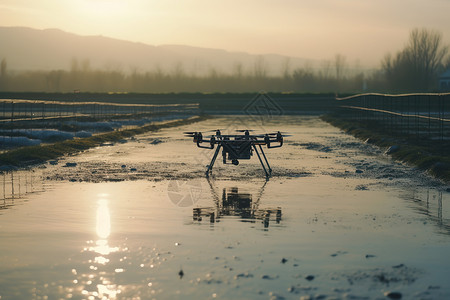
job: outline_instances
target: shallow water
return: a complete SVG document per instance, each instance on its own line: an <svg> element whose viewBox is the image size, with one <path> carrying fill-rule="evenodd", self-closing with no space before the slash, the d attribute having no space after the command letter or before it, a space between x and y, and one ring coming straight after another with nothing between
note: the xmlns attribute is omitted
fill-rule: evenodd
<svg viewBox="0 0 450 300"><path fill-rule="evenodd" d="M445 299L450 297L450 258L450 196L445 186L407 166L391 161L382 150L354 139L314 117L281 117L260 123L232 116L139 136L126 143L92 149L78 156L68 157L43 168L0 175L0 299L146 299L217 298L298 299L303 296L319 299L385 299L386 292L399 292L407 299ZM213 152L197 148L182 132L221 128L230 131L243 126L257 128L265 131L282 130L291 133L282 148L266 150L266 154L273 169L273 176L267 183L256 156L238 166L223 165L218 159L209 181L203 174Z"/></svg>

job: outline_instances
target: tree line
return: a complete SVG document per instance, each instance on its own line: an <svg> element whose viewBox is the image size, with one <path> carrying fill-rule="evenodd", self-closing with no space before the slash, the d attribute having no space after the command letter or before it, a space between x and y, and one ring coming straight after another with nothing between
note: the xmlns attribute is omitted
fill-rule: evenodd
<svg viewBox="0 0 450 300"><path fill-rule="evenodd" d="M148 93L183 92L252 92L264 90L274 92L329 92L344 93L375 92L428 92L437 90L439 74L450 67L450 59L447 46L443 44L441 32L425 29L412 29L404 49L395 54L387 54L381 62L380 68L369 73L360 71L351 71L345 55L337 54L332 60L324 62L320 69L307 66L291 70L287 60L283 67L283 73L277 76L269 75L264 62L261 58L256 60L253 70L245 71L239 63L231 74L224 73L212 68L207 76L186 73L180 63L173 70L166 71L159 68L145 72L132 71L127 73L120 70L104 70L91 68L89 60L72 59L70 70L10 72L5 57L0 62L0 91L59 92L125 92Z"/></svg>
<svg viewBox="0 0 450 300"><path fill-rule="evenodd" d="M7 72L6 63L4 59L5 70L0 76L0 91L62 92L125 92L148 93L185 92L257 92L263 90L275 92L313 92L360 91L363 84L364 76L362 72L356 74L348 72L344 56L337 54L338 63L327 62L321 70L316 71L310 66L290 70L288 65L283 66L283 74L276 76L270 75L263 60L259 59L256 61L253 69L245 71L242 64L236 64L236 69L230 74L224 73L212 68L207 75L188 74L181 64L177 64L173 70L167 71L157 68L151 71L141 72L135 70L127 73L120 70L91 69L89 60L72 60L70 70L35 71L21 72Z"/></svg>

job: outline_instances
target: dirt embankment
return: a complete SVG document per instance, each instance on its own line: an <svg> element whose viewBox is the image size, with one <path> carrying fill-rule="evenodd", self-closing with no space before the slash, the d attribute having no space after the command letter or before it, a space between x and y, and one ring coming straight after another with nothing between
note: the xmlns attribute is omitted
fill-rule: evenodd
<svg viewBox="0 0 450 300"><path fill-rule="evenodd" d="M427 141L427 142L404 139L392 136L376 128L365 126L343 119L336 115L329 114L320 117L325 121L366 142L380 147L386 149L386 153L395 159L415 166L420 169L445 182L450 184L450 152L446 151L443 146L439 141Z"/></svg>
<svg viewBox="0 0 450 300"><path fill-rule="evenodd" d="M37 164L63 156L81 152L90 148L101 146L102 144L114 142L118 142L135 135L151 131L156 131L160 129L180 126L198 122L209 118L205 116L196 116L191 118L163 122L156 124L151 124L136 128L99 134L86 138L78 138L50 144L31 146L10 150L0 154L0 171L9 171L19 167L24 167Z"/></svg>

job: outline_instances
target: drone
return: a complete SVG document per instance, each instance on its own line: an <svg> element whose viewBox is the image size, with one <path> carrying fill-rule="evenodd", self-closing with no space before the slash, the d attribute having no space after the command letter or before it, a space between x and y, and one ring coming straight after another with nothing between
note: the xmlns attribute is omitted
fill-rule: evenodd
<svg viewBox="0 0 450 300"><path fill-rule="evenodd" d="M226 164L230 162L234 165L239 165L239 160L249 160L253 154L253 150L256 153L267 178L271 177L272 171L262 146L265 145L269 148L278 148L283 146L283 135L280 131L273 133L257 134L257 135L249 133L253 130L237 130L237 132L241 132L241 134L222 134L220 129L211 131L215 134L206 137L205 138L201 132L184 132L184 134L190 137L193 137L193 141L199 148L210 149L216 149L209 165L207 165L206 176L209 177L220 150L222 149L223 164Z"/></svg>

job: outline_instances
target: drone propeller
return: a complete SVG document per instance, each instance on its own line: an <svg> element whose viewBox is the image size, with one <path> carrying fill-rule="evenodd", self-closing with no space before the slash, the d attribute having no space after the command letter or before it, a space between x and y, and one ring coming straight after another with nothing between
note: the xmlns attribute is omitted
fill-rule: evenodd
<svg viewBox="0 0 450 300"><path fill-rule="evenodd" d="M265 134L258 134L256 135L251 135L251 137L259 138L263 138L267 135Z"/></svg>
<svg viewBox="0 0 450 300"><path fill-rule="evenodd" d="M205 131L206 132L213 132L222 131L226 129L217 129L213 130Z"/></svg>
<svg viewBox="0 0 450 300"><path fill-rule="evenodd" d="M279 134L277 133L285 134L290 132L279 131L275 131L277 132L268 133L271 134Z"/></svg>
<svg viewBox="0 0 450 300"><path fill-rule="evenodd" d="M204 138L201 132L184 132L184 135L188 137L193 137L194 139L198 139L202 140Z"/></svg>
<svg viewBox="0 0 450 300"><path fill-rule="evenodd" d="M283 137L293 136L289 134L286 133L288 132L275 132L273 133L267 133L267 135L272 135L270 136L275 135L281 134Z"/></svg>
<svg viewBox="0 0 450 300"><path fill-rule="evenodd" d="M251 132L252 132L255 130L245 129L239 129L234 131L239 132L248 132L246 131Z"/></svg>

